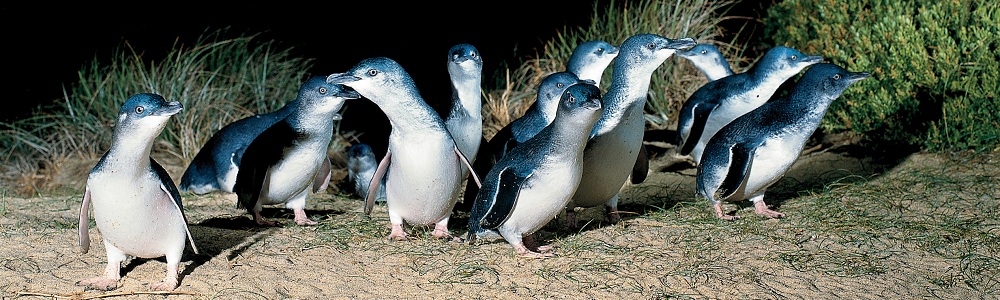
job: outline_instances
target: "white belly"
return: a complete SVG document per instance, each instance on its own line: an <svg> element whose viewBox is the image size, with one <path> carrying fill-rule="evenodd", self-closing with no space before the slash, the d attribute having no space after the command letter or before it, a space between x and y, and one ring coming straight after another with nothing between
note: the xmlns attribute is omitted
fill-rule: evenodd
<svg viewBox="0 0 1000 300"><path fill-rule="evenodd" d="M543 227L565 208L579 185L582 173L580 168L572 169L572 165L565 163L556 163L555 168L540 172L536 172L528 187L522 187L517 203L508 220L501 226L506 231L521 233L523 236L531 234ZM575 163L579 165L579 160Z"/></svg>
<svg viewBox="0 0 1000 300"><path fill-rule="evenodd" d="M150 177L140 182L151 182L146 184L121 185L122 182L129 182L118 176L90 176L87 183L90 188L95 220L103 239L129 255L146 258L162 257L169 252L182 252L186 241L186 225L181 214L158 183L153 185Z"/></svg>
<svg viewBox="0 0 1000 300"><path fill-rule="evenodd" d="M593 138L583 157L583 173L579 187L572 199L572 205L579 207L593 207L607 203L612 197L618 193L630 174L635 163L642 140L643 128L643 120L640 116L622 124L611 130Z"/></svg>
<svg viewBox="0 0 1000 300"><path fill-rule="evenodd" d="M326 151L325 147L314 146L310 147L301 147L291 152L287 153L284 158L270 169L266 188L261 193L267 197L261 197L262 204L279 204L284 203L310 189L320 166L326 158Z"/></svg>
<svg viewBox="0 0 1000 300"><path fill-rule="evenodd" d="M391 158L386 185L387 206L391 216L395 214L411 225L424 225L434 223L449 215L457 200L457 195L462 183L461 176L462 164L455 153L452 140L433 133L425 134L420 137L409 137L404 142L391 133L389 146Z"/></svg>

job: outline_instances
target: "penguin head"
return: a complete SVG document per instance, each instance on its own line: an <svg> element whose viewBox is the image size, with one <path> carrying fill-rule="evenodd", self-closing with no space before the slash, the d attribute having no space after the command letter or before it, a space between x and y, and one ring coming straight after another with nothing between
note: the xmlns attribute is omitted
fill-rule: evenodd
<svg viewBox="0 0 1000 300"><path fill-rule="evenodd" d="M691 38L671 39L655 34L638 34L629 37L621 44L619 56L615 60L623 60L634 64L640 62L654 62L652 63L642 63L637 65L644 66L655 69L664 61L677 51L690 48L696 45L695 41Z"/></svg>
<svg viewBox="0 0 1000 300"><path fill-rule="evenodd" d="M753 67L771 76L777 76L777 78L787 79L797 74L808 66L822 62L823 56L817 56L807 55L795 49L783 46L777 46L768 50L758 63Z"/></svg>
<svg viewBox="0 0 1000 300"><path fill-rule="evenodd" d="M694 64L699 66L704 65L715 65L728 64L721 52L714 45L702 43L695 46L689 49L676 51L676 55L689 60Z"/></svg>
<svg viewBox="0 0 1000 300"><path fill-rule="evenodd" d="M178 102L167 102L161 95L150 93L141 93L132 96L121 106L116 124L115 135L125 131L131 132L154 138L165 126L169 117L181 111L184 107Z"/></svg>
<svg viewBox="0 0 1000 300"><path fill-rule="evenodd" d="M600 74L595 75L587 74L593 72L603 72L619 53L619 48L600 40L594 40L585 42L577 46L573 51L568 61L567 70L577 75L589 79L595 79L591 76L599 76Z"/></svg>
<svg viewBox="0 0 1000 300"><path fill-rule="evenodd" d="M342 84L355 90L362 96L374 102L386 101L399 98L403 95L420 95L410 75L394 60L384 57L375 57L362 60L347 72L331 74L326 79L326 83L337 84Z"/></svg>
<svg viewBox="0 0 1000 300"><path fill-rule="evenodd" d="M375 159L374 153L370 146L361 142L360 144L354 144L347 149L347 163L349 171L356 173L360 172L360 170L371 167L374 163Z"/></svg>
<svg viewBox="0 0 1000 300"><path fill-rule="evenodd" d="M325 77L317 76L309 79L300 87L297 100L299 106L299 110L306 110L310 113L324 113L333 112L333 119L338 120L342 117L334 112L340 110L346 100L360 98L360 96L356 91L339 84L333 84L327 83Z"/></svg>
<svg viewBox="0 0 1000 300"><path fill-rule="evenodd" d="M481 71L483 63L480 53L473 45L464 43L462 44L457 44L450 48L448 58L448 64L449 72L453 72L451 68L460 68L466 70L466 72L470 72Z"/></svg>
<svg viewBox="0 0 1000 300"><path fill-rule="evenodd" d="M801 88L820 93L828 98L834 98L839 97L848 86L855 82L869 77L871 73L865 72L850 72L837 65L829 63L821 63L810 67L796 85L796 89Z"/></svg>
<svg viewBox="0 0 1000 300"><path fill-rule="evenodd" d="M566 89L561 95L559 102L559 108L556 114L560 117L566 115L588 114L589 118L582 119L592 127L603 113L602 106L602 98L600 89L594 85L590 84L573 84Z"/></svg>

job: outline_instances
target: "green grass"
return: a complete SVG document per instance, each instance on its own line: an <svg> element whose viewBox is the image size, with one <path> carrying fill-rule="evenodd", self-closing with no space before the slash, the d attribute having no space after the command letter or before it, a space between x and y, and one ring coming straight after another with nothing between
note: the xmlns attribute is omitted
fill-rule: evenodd
<svg viewBox="0 0 1000 300"><path fill-rule="evenodd" d="M487 92L484 108L484 136L488 138L505 125L520 116L535 99L535 89L544 77L552 73L565 70L566 64L577 44L592 40L602 40L618 46L629 36L644 33L654 33L673 39L689 37L700 43L711 43L720 48L735 70L742 70L748 60L742 57L747 46L733 43L742 32L728 33L735 35L730 41L718 40L724 33L719 24L726 20L748 18L729 14L728 9L738 1L668 1L643 0L623 3L610 3L606 10L595 6L590 25L585 27L565 28L554 37L546 42L538 54L496 78L493 89ZM650 85L653 98L646 103L647 126L654 128L668 128L676 119L677 111L690 94L706 82L703 75L689 62L679 57L671 57L653 74ZM607 87L610 83L611 66L602 78L602 87Z"/></svg>
<svg viewBox="0 0 1000 300"><path fill-rule="evenodd" d="M233 34L224 29L204 33L194 45L177 44L163 59L145 58L141 49L134 49L126 42L111 55L110 62L95 58L90 64L82 66L76 82L64 89L64 97L50 107L39 107L31 117L0 125L0 144L7 153L0 153L8 162L4 171L5 181L19 181L19 192L33 194L47 190L45 186L30 179L51 177L60 172L74 172L65 164L81 160L88 161L98 158L110 145L112 127L121 104L132 95L144 92L158 93L170 101L179 101L186 108L169 122L154 146L154 157L163 162L179 162L186 165L214 132L228 123L249 115L273 111L295 97L312 64L311 60L291 56L291 48L280 48L275 41L263 41L251 34ZM75 189L83 186L77 182Z"/></svg>

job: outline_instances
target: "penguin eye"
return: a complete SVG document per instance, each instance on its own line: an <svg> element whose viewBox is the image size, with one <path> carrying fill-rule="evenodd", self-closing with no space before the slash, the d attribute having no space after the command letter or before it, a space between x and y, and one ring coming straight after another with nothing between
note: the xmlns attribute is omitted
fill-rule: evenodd
<svg viewBox="0 0 1000 300"><path fill-rule="evenodd" d="M374 69L369 69L367 72L368 76L372 76L371 77L375 76L379 73L378 70Z"/></svg>
<svg viewBox="0 0 1000 300"><path fill-rule="evenodd" d="M603 53L605 49L601 48L600 47L597 51L598 54Z"/></svg>
<svg viewBox="0 0 1000 300"><path fill-rule="evenodd" d="M318 92L321 94L326 94L328 91L329 90L325 87L319 87Z"/></svg>
<svg viewBox="0 0 1000 300"><path fill-rule="evenodd" d="M646 47L651 50L655 50L656 46L654 43L648 43Z"/></svg>
<svg viewBox="0 0 1000 300"><path fill-rule="evenodd" d="M841 75L839 74L835 74L833 77L834 80L839 80L841 77Z"/></svg>
<svg viewBox="0 0 1000 300"><path fill-rule="evenodd" d="M702 49L701 54L707 54L707 50L703 50Z"/></svg>
<svg viewBox="0 0 1000 300"><path fill-rule="evenodd" d="M797 55L793 55L790 57L792 61L797 60Z"/></svg>
<svg viewBox="0 0 1000 300"><path fill-rule="evenodd" d="M574 96L570 95L568 101L571 104L575 104L577 100Z"/></svg>
<svg viewBox="0 0 1000 300"><path fill-rule="evenodd" d="M142 114L143 113L145 109L144 106L138 106L135 108L135 112L138 114Z"/></svg>
<svg viewBox="0 0 1000 300"><path fill-rule="evenodd" d="M560 89L564 87L566 85L562 83L557 83L557 88L561 88Z"/></svg>
<svg viewBox="0 0 1000 300"><path fill-rule="evenodd" d="M478 54L474 52L472 54L471 52L471 57L475 58L478 57Z"/></svg>

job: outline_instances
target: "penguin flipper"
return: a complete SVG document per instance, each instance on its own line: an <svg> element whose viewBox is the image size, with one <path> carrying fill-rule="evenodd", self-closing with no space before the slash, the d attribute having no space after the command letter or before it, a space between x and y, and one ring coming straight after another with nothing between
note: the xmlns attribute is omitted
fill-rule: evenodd
<svg viewBox="0 0 1000 300"><path fill-rule="evenodd" d="M481 188L481 182L479 176L475 173L477 172L473 172L470 170L474 170L472 165L462 152L461 152L456 143L454 149L455 153L459 156L460 159L463 163L470 171L470 177L474 177L473 178L477 186Z"/></svg>
<svg viewBox="0 0 1000 300"><path fill-rule="evenodd" d="M91 198L91 192L89 187L87 187L83 198L80 212L79 225L79 235L80 239L81 253L87 253L90 247L89 232L89 223L88 217L89 209Z"/></svg>
<svg viewBox="0 0 1000 300"><path fill-rule="evenodd" d="M516 206L520 191L521 186L530 175L523 177L517 175L513 168L508 167L500 171L497 189L493 198L492 204L488 209L484 216L480 221L481 228L495 229L505 222L510 216Z"/></svg>
<svg viewBox="0 0 1000 300"><path fill-rule="evenodd" d="M649 159L647 150L645 145L640 145L639 152L630 177L630 182L633 184L638 184L644 182L648 174L649 166Z"/></svg>
<svg viewBox="0 0 1000 300"><path fill-rule="evenodd" d="M327 157L321 165L319 171L318 171L313 183L313 192L325 191L328 187L330 181L332 177L332 165L331 160Z"/></svg>
<svg viewBox="0 0 1000 300"><path fill-rule="evenodd" d="M377 197L378 191L381 185L381 181L388 169L388 167L391 161L391 151L387 151L385 156L380 162L371 180L367 194L364 211L365 215L369 215L373 209L375 201Z"/></svg>
<svg viewBox="0 0 1000 300"><path fill-rule="evenodd" d="M683 155L689 155L700 139L711 112L719 105L714 103L700 103L694 105L693 112L693 118L690 130L686 136L682 136L682 142L680 154Z"/></svg>
<svg viewBox="0 0 1000 300"><path fill-rule="evenodd" d="M736 143L730 150L732 159L726 176L719 188L716 194L719 195L716 199L727 199L740 190L745 188L746 182L752 166L754 154L757 147L746 143Z"/></svg>
<svg viewBox="0 0 1000 300"><path fill-rule="evenodd" d="M187 225L187 219L183 209L182 201L178 190L172 181L169 175L163 167L159 164L154 159L150 158L151 166L155 173L161 180L160 188L165 194L165 195L181 215L184 227L189 241L195 254L199 254Z"/></svg>
<svg viewBox="0 0 1000 300"><path fill-rule="evenodd" d="M285 145L290 145L298 134L286 121L282 120L274 124L257 136L245 149L239 159L240 165L233 191L238 195L237 205L252 212L258 201L266 180L269 169L282 158L285 150Z"/></svg>

